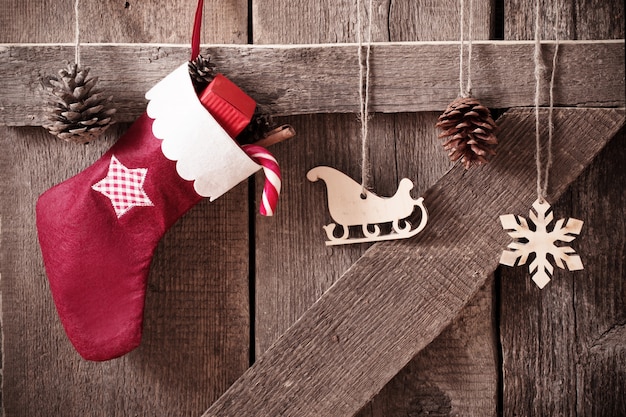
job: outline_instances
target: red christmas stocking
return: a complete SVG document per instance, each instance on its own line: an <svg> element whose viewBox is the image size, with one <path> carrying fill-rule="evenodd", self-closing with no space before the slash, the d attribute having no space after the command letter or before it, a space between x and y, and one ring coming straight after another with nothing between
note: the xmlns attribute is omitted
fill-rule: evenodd
<svg viewBox="0 0 626 417"><path fill-rule="evenodd" d="M255 102L222 76L217 76L205 92L201 103L196 95L185 64L169 75L145 95L150 100L147 110L103 157L81 173L43 193L37 203L37 227L42 254L53 297L62 323L71 342L83 357L90 360L107 360L123 355L138 346L141 336L146 281L153 253L159 240L172 224L203 197L209 197L213 200L261 168L245 154L233 139L249 122L255 107Z"/></svg>

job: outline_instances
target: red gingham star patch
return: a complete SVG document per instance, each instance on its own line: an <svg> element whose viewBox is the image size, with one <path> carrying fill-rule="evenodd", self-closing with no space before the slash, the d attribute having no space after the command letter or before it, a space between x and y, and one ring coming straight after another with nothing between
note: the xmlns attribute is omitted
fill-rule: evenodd
<svg viewBox="0 0 626 417"><path fill-rule="evenodd" d="M101 193L110 199L113 207L118 218L119 218L135 206L155 206L145 192L143 186L148 170L147 168L140 168L130 169L125 166L114 156L112 155L108 171L107 176L97 183L92 185L92 189Z"/></svg>

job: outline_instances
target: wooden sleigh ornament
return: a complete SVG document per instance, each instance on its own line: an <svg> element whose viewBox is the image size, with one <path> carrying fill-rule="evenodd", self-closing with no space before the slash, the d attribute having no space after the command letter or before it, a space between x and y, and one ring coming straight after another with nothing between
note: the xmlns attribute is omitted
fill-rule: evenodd
<svg viewBox="0 0 626 417"><path fill-rule="evenodd" d="M370 242L408 238L416 235L425 228L428 218L428 214L423 202L423 198L414 199L409 195L413 187L413 182L407 178L402 179L394 196L390 197L381 197L367 190L363 190L361 185L345 174L333 168L326 166L318 166L307 172L307 180L314 182L323 179L327 188L329 213L334 222L323 226L328 239L326 245L335 245ZM416 211L416 207L421 216L419 224L414 228L408 220ZM350 227L359 228L363 236L351 236ZM334 235L337 225L341 226L342 231L340 236ZM380 227L389 223L391 227Z"/></svg>

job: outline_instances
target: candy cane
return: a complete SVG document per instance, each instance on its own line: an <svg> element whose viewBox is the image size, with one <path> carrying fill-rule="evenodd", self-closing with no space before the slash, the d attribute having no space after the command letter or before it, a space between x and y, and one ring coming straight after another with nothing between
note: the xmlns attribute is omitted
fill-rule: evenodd
<svg viewBox="0 0 626 417"><path fill-rule="evenodd" d="M272 216L276 209L281 188L281 174L280 169L276 160L271 153L261 146L252 144L250 145L243 145L242 148L250 158L262 166L266 179L264 186L260 208L261 215L268 216Z"/></svg>

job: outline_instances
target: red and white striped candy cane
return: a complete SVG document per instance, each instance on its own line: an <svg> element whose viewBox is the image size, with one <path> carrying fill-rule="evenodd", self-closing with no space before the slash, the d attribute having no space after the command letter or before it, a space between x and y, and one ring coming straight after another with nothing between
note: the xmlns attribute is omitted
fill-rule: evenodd
<svg viewBox="0 0 626 417"><path fill-rule="evenodd" d="M281 188L281 172L277 161L269 151L263 147L258 145L251 144L249 145L243 145L242 148L250 158L262 166L266 178L264 186L260 208L261 215L268 216L272 216L276 209Z"/></svg>

